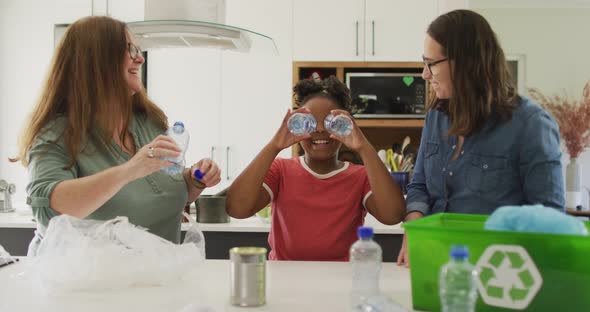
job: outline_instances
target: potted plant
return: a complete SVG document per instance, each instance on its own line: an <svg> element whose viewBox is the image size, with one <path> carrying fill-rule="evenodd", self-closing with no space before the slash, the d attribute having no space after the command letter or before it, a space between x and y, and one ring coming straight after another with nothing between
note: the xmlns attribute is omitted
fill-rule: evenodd
<svg viewBox="0 0 590 312"><path fill-rule="evenodd" d="M570 161L566 168L566 208L570 209L574 209L581 204L581 190L579 174L579 166L577 159L582 152L590 145L590 81L585 84L581 99L577 100L571 98L566 95L562 97L557 95L550 97L545 96L541 91L535 88L530 88L529 91L530 96L554 117L560 128L560 135L563 142L570 157Z"/></svg>

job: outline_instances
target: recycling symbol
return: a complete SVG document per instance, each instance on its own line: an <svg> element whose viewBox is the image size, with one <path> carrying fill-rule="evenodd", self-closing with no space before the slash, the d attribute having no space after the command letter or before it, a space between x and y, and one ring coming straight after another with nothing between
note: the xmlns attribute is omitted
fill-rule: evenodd
<svg viewBox="0 0 590 312"><path fill-rule="evenodd" d="M482 300L488 305L521 310L527 308L540 289L543 283L542 278L535 264L527 252L523 247L515 245L491 245L484 252L477 262L476 267L479 273L479 277L477 280L477 286Z"/></svg>

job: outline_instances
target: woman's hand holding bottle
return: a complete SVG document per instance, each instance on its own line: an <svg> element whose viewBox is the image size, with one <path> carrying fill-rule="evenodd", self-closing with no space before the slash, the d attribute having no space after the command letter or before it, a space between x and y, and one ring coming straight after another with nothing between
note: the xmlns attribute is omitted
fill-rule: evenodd
<svg viewBox="0 0 590 312"><path fill-rule="evenodd" d="M173 139L164 135L160 135L153 140L153 141L139 149L132 158L121 166L129 180L128 182L147 176L159 170L163 167L168 167L173 165L173 163L160 159L163 157L178 157L181 152Z"/></svg>

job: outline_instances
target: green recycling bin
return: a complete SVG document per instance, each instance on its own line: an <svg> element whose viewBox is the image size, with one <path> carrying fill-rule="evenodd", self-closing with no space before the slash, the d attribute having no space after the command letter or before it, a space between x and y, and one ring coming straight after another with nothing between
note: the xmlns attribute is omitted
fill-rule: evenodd
<svg viewBox="0 0 590 312"><path fill-rule="evenodd" d="M484 230L484 224L488 215L440 213L402 224L406 231L411 265L411 283L414 310L441 311L438 277L441 266L448 262L451 245L467 245L470 252L469 261L476 266L479 273L477 284L478 292L477 311L590 311L590 236L582 236ZM590 229L590 224L586 221L585 226Z"/></svg>

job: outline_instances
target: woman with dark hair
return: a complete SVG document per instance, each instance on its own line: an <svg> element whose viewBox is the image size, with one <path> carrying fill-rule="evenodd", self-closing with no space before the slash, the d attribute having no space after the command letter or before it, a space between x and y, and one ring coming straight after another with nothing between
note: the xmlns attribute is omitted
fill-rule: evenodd
<svg viewBox="0 0 590 312"><path fill-rule="evenodd" d="M147 228L153 233L174 242L179 242L182 210L187 202L194 201L204 188L219 183L220 175L217 165L209 159L204 159L192 166L206 173L201 181L194 180L186 167L182 175L168 175L159 170L164 167L173 165L160 157L178 157L180 151L173 139L164 135L168 121L162 110L147 98L138 72L145 60L124 23L108 17L86 17L70 25L55 54L45 86L21 141L21 159L28 169L30 182L27 186L28 202L39 225L28 254L33 255L50 219L60 214L66 214L80 218L103 220L126 215L131 223Z"/></svg>
<svg viewBox="0 0 590 312"><path fill-rule="evenodd" d="M564 206L564 195L558 125L546 112L526 98L518 95L512 82L504 54L495 34L488 23L480 14L467 10L456 10L440 16L429 25L424 45L424 67L422 75L430 83L434 96L427 113L413 178L408 188L406 222L428 215L442 212L490 214L497 208L504 205L540 204L562 210ZM409 265L406 241L405 236L397 263Z"/></svg>
<svg viewBox="0 0 590 312"><path fill-rule="evenodd" d="M396 224L400 222L406 209L400 188L394 182L375 150L355 123L350 135L341 137L328 133L324 127L324 119L330 114L343 114L351 118L349 111L351 101L350 92L347 86L332 76L324 80L307 79L299 81L294 88L295 101L301 108L287 113L278 132L249 165L235 180L227 193L226 208L229 215L238 218L250 217L270 203L272 204L272 224L268 239L271 249L270 260L307 260L344 261L348 259L350 246L356 239L357 228L362 225L367 211L383 224ZM317 122L317 128L312 133L298 136L288 132L287 123L290 116L297 112L311 113ZM364 166L338 161L338 152L343 144L361 156ZM304 156L289 159L275 158L280 151L299 142L304 150Z"/></svg>

